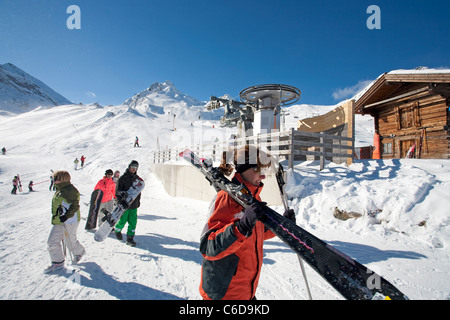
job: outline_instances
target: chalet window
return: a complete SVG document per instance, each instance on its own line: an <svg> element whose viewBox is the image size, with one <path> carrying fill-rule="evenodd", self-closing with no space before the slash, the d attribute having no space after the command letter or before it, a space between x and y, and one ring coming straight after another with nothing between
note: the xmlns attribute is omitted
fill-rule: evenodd
<svg viewBox="0 0 450 320"><path fill-rule="evenodd" d="M390 143L383 143L383 154L392 154L392 142L388 142Z"/></svg>
<svg viewBox="0 0 450 320"><path fill-rule="evenodd" d="M405 109L400 109L400 115L401 127L402 129L407 128L409 128L413 126L413 115L412 108L403 108Z"/></svg>
<svg viewBox="0 0 450 320"><path fill-rule="evenodd" d="M420 127L419 105L417 101L413 104L408 106L398 107L396 109L396 113L397 129L403 129L415 127Z"/></svg>

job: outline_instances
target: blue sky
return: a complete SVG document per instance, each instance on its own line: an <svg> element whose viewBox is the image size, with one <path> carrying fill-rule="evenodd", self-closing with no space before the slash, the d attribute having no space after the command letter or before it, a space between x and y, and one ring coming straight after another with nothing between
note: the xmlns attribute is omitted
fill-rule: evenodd
<svg viewBox="0 0 450 320"><path fill-rule="evenodd" d="M450 0L417 1L371 0L302 1L272 0L108 0L0 0L0 64L11 62L42 81L73 102L112 104L119 104L156 82L172 81L179 90L201 100L209 100L210 96L228 94L237 98L240 91L252 85L271 83L280 83L295 86L303 92L299 103L330 105L346 98L360 85L394 69L409 69L421 66L450 68ZM67 29L66 21L71 15L66 12L70 4L80 7L81 29ZM366 23L372 14L366 12L370 4L380 7L380 29L368 29Z"/></svg>

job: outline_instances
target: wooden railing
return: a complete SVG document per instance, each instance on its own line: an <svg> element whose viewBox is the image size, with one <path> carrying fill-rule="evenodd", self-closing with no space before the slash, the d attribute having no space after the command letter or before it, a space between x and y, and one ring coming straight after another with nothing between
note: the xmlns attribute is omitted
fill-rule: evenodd
<svg viewBox="0 0 450 320"><path fill-rule="evenodd" d="M201 157L210 158L214 161L221 161L223 151L227 151L248 144L254 145L268 149L271 155L276 157L280 160L287 159L289 168L293 167L295 161L316 160L320 160L320 169L324 168L325 159L338 163L346 162L350 164L353 158L354 142L354 137L346 137L318 132L306 132L289 129L291 130L280 132L276 132L226 141L222 141L199 145L182 147L171 149L167 148L153 152L153 163L162 163L180 160L179 153L187 148L189 148Z"/></svg>

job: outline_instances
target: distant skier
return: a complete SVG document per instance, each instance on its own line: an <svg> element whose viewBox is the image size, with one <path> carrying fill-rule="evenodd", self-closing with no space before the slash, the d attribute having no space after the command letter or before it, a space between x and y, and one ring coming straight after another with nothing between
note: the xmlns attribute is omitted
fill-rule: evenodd
<svg viewBox="0 0 450 320"><path fill-rule="evenodd" d="M13 187L12 191L11 189L11 194L17 194L17 190L19 182L18 179L17 175L16 177L15 175L12 181Z"/></svg>
<svg viewBox="0 0 450 320"><path fill-rule="evenodd" d="M134 239L135 231L137 223L137 210L140 206L140 200L141 194L135 199L124 213L119 221L115 227L115 234L118 240L122 240L123 238L121 232L127 222L128 222L127 239L127 244L133 246L137 245ZM127 191L132 185L133 181L140 177L137 174L137 170L139 165L137 161L133 160L129 165L125 172L119 179L116 191L117 202L123 201L121 191Z"/></svg>
<svg viewBox="0 0 450 320"><path fill-rule="evenodd" d="M34 186L33 181L30 181L28 185L28 188L30 192L31 192L35 191L33 189L33 184Z"/></svg>
<svg viewBox="0 0 450 320"><path fill-rule="evenodd" d="M64 237L65 230L68 234L69 243L66 244L71 250L74 256L74 263L77 263L85 253L85 248L78 242L76 233L80 220L80 208L79 203L80 195L77 189L71 184L70 175L67 171L58 171L53 173L53 178L56 185L56 191L53 197L51 209L52 217L52 228L47 243L51 261L52 264L43 272L48 273L63 268L65 259L61 244Z"/></svg>
<svg viewBox="0 0 450 320"><path fill-rule="evenodd" d="M77 170L78 165L79 161L77 157L74 161L74 169Z"/></svg>
<svg viewBox="0 0 450 320"><path fill-rule="evenodd" d="M83 155L82 155L80 159L81 161L81 167L83 168L86 157Z"/></svg>
<svg viewBox="0 0 450 320"><path fill-rule="evenodd" d="M4 146L2 149L2 155L6 155L6 149Z"/></svg>
<svg viewBox="0 0 450 320"><path fill-rule="evenodd" d="M49 187L49 191L55 191L55 186L53 178L53 170L50 170L52 174L50 177L50 182L51 182Z"/></svg>
<svg viewBox="0 0 450 320"><path fill-rule="evenodd" d="M134 146L135 148L136 146L139 147L139 139L136 135Z"/></svg>
<svg viewBox="0 0 450 320"><path fill-rule="evenodd" d="M103 194L101 203L98 210L98 221L97 223L98 227L103 223L102 219L104 215L101 210L104 209L109 212L113 211L114 204L114 200L116 197L115 193L116 185L112 179L113 175L113 170L109 169L105 171L105 175L102 179L98 181L94 189L95 190L102 190Z"/></svg>

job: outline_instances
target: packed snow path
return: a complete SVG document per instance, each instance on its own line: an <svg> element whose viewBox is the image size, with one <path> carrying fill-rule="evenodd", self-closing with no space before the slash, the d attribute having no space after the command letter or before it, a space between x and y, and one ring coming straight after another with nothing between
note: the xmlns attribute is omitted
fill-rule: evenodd
<svg viewBox="0 0 450 320"><path fill-rule="evenodd" d="M87 252L78 267L80 271L74 274L71 269L46 276L41 272L49 263L46 242L50 228L49 208L52 195L44 184L33 193L24 192L14 196L3 196L7 208L2 215L0 239L2 281L0 285L1 299L199 299L198 288L200 273L201 256L198 250L198 241L209 204L204 202L167 196L157 178L149 173L147 186L142 198L136 239L138 246L133 249L111 236L103 243L93 241L93 233L84 230L88 196L83 192L81 201L83 218L80 224L78 235ZM330 219L326 225L316 225L316 219L309 217L307 221L310 230L340 250L373 268L395 284L412 299L447 299L446 280L449 268L448 255L444 248L435 248L423 241L394 230L390 231L376 224L366 230L357 226L357 221L337 222ZM306 293L296 257L289 248L276 238L265 243L265 255L258 295L259 299L306 299ZM337 293L307 265L307 272L314 299L342 299ZM342 224L353 224L354 232ZM2 185L2 195L10 189ZM83 175L83 169L73 175Z"/></svg>

